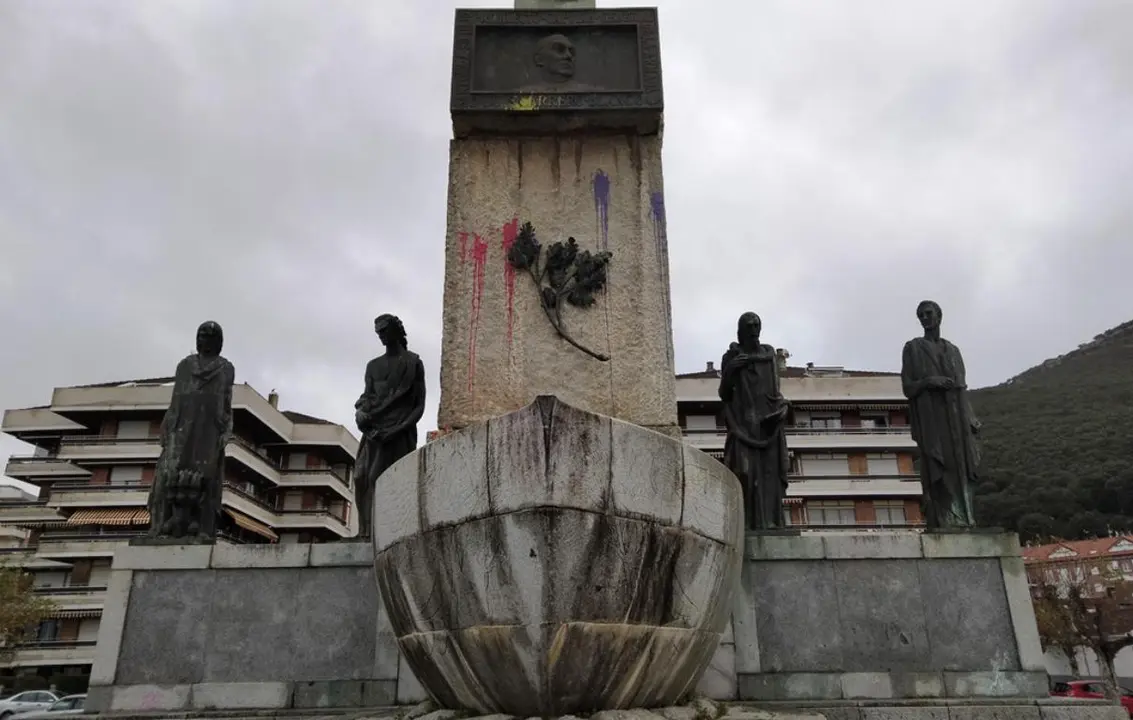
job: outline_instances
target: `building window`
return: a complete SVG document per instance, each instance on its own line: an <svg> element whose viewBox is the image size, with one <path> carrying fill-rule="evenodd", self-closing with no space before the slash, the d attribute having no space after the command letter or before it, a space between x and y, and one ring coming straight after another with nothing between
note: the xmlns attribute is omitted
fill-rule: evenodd
<svg viewBox="0 0 1133 720"><path fill-rule="evenodd" d="M853 525L856 523L854 506L852 501L809 501L806 506L809 524L821 526Z"/></svg>
<svg viewBox="0 0 1133 720"><path fill-rule="evenodd" d="M810 420L810 427L816 428L835 429L840 429L842 426L842 418L839 413L825 414L815 413L811 413Z"/></svg>
<svg viewBox="0 0 1133 720"><path fill-rule="evenodd" d="M879 413L877 414L863 414L861 418L861 427L873 429L885 428L889 426L888 417L888 413Z"/></svg>
<svg viewBox="0 0 1133 720"><path fill-rule="evenodd" d="M869 475L869 465L867 455L863 453L848 454L848 466L850 475L857 476Z"/></svg>
<svg viewBox="0 0 1133 720"><path fill-rule="evenodd" d="M118 422L116 438L126 440L143 440L150 438L150 422L147 420L122 420Z"/></svg>
<svg viewBox="0 0 1133 720"><path fill-rule="evenodd" d="M141 485L142 483L143 467L139 465L132 465L128 466L116 466L111 469L110 478L110 484L122 486Z"/></svg>
<svg viewBox="0 0 1133 720"><path fill-rule="evenodd" d="M711 415L688 415L686 418L686 429L690 431L717 431L717 420L715 416Z"/></svg>
<svg viewBox="0 0 1133 720"><path fill-rule="evenodd" d="M907 521L905 506L903 502L897 501L877 501L875 505L876 520L877 524L889 526L906 525Z"/></svg>
<svg viewBox="0 0 1133 720"><path fill-rule="evenodd" d="M40 624L37 631L37 640L40 642L50 642L58 639L58 624L57 620L43 620Z"/></svg>

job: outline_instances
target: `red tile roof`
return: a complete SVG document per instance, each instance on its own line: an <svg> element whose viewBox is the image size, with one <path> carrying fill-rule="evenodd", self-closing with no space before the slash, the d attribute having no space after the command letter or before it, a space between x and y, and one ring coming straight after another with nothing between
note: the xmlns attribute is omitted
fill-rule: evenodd
<svg viewBox="0 0 1133 720"><path fill-rule="evenodd" d="M1133 536L1117 536L1084 540L1059 542L1036 546L1023 547L1022 552L1025 562L1036 562L1049 561L1053 562L1078 560L1102 557L1110 555L1125 555L1133 552ZM1061 549L1066 549L1075 554L1051 558L1051 555ZM1111 548L1118 543L1127 543L1129 547L1119 548L1115 551Z"/></svg>

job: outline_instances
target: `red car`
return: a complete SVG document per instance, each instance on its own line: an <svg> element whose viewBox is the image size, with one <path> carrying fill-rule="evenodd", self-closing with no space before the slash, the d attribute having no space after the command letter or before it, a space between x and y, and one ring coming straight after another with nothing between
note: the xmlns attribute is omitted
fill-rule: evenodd
<svg viewBox="0 0 1133 720"><path fill-rule="evenodd" d="M1051 696L1090 699L1105 699L1103 684L1097 681L1085 680L1076 680L1065 682L1055 682L1051 691ZM1133 692L1120 687L1120 703L1129 715L1133 718Z"/></svg>

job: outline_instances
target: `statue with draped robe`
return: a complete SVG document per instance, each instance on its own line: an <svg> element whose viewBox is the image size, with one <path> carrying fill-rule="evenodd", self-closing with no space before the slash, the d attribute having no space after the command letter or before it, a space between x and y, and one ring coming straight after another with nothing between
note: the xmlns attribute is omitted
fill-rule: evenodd
<svg viewBox="0 0 1133 720"><path fill-rule="evenodd" d="M150 527L145 539L172 539L187 543L210 543L215 541L220 510L224 468L225 447L232 433L232 397L235 374L233 365L220 355L223 345L223 331L219 324L210 321L199 325L196 338L197 352L184 358L177 366L170 403L161 423L160 434L161 449L149 497Z"/></svg>
<svg viewBox="0 0 1133 720"><path fill-rule="evenodd" d="M726 430L724 462L740 480L743 490L745 520L747 528L756 530L777 529L783 526L783 502L786 494L789 463L785 431L788 403L781 393L776 352L771 345L760 343L761 320L756 313L743 313L738 322L737 342L732 343L722 359L719 395L723 402Z"/></svg>
<svg viewBox="0 0 1133 720"><path fill-rule="evenodd" d="M355 499L359 521L358 538L372 538L374 489L379 476L396 461L415 449L417 444L417 423L423 415L426 397L425 372L420 356L407 349L407 335L401 320L394 315L384 314L375 319L375 330L386 349L385 354L370 361L366 367L364 391L355 405L357 425L362 435L355 467Z"/></svg>
<svg viewBox="0 0 1133 720"><path fill-rule="evenodd" d="M964 362L959 348L940 336L941 310L937 303L926 299L917 306L917 316L924 330L924 336L907 341L903 349L901 377L904 395L909 399L909 413L912 436L918 447L926 527L930 529L964 528L976 525L972 505L972 490L976 481L980 455L976 439L980 425L969 403Z"/></svg>

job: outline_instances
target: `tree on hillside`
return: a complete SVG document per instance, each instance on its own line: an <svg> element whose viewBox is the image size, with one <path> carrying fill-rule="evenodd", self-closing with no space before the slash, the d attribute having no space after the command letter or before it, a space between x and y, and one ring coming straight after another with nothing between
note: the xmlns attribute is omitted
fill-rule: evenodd
<svg viewBox="0 0 1133 720"><path fill-rule="evenodd" d="M0 657L11 652L17 644L25 640L38 623L50 615L55 608L55 604L46 599L35 595L32 590L32 576L20 568L0 561Z"/></svg>
<svg viewBox="0 0 1133 720"><path fill-rule="evenodd" d="M1126 647L1133 646L1133 578L1126 576L1103 560L1089 560L1067 563L1053 563L1030 569L1029 576L1032 583L1034 608L1041 641L1045 648L1059 648L1070 660L1072 673L1078 674L1076 651L1081 648L1089 648L1098 659L1107 696L1116 699L1118 692L1114 663L1118 653Z"/></svg>

